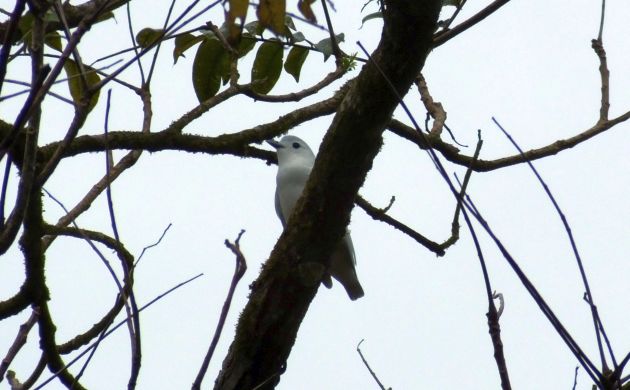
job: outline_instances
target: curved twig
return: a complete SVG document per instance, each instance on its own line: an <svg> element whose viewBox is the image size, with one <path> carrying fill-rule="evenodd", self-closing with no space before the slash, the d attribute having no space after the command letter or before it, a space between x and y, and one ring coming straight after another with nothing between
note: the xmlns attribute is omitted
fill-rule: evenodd
<svg viewBox="0 0 630 390"><path fill-rule="evenodd" d="M197 374L192 386L192 390L199 390L203 379L207 371L209 364L219 340L230 308L235 290L239 282L245 273L247 268L247 262L240 248L240 240L245 231L241 230L233 244L226 239L225 244L234 254L236 258L234 273L229 287L227 296L223 305L217 325L214 334L207 352L204 358L200 369Z"/></svg>

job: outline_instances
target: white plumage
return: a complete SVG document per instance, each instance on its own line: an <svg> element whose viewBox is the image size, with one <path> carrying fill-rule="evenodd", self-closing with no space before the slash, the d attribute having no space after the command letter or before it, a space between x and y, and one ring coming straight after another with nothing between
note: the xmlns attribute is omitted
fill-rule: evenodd
<svg viewBox="0 0 630 390"><path fill-rule="evenodd" d="M284 136L280 141L266 141L276 149L278 158L278 171L276 179L275 206L276 212L284 227L297 201L301 195L309 176L315 160L315 156L307 144L297 136ZM355 269L356 262L354 250L350 235L348 230L335 249L331 259L329 271L321 282L328 288L332 287L331 275L342 284L351 300L355 300L363 296L364 292L357 277Z"/></svg>

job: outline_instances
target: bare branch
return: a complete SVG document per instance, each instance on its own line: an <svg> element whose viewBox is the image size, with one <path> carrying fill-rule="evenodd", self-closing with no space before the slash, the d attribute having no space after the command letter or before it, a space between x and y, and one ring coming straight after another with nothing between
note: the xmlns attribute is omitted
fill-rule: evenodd
<svg viewBox="0 0 630 390"><path fill-rule="evenodd" d="M224 244L234 253L236 262L234 273L229 287L227 296L223 305L217 325L214 334L207 352L203 360L202 365L192 385L192 390L199 390L204 377L207 371L209 364L219 340L232 302L234 293L237 286L247 269L247 265L245 257L240 248L240 240L245 231L241 230L233 244L226 239Z"/></svg>
<svg viewBox="0 0 630 390"><path fill-rule="evenodd" d="M407 235L423 246L440 256L444 256L445 252L441 245L425 237L413 229L392 217L387 214L385 209L380 209L375 207L359 195L358 194L355 200L356 205L365 211L372 218L386 223Z"/></svg>
<svg viewBox="0 0 630 390"><path fill-rule="evenodd" d="M6 372L13 360L21 349L26 343L28 334L37 321L39 314L38 310L36 308L32 311L31 315L27 321L19 327L19 331L13 343L10 347L6 356L2 360L0 364L0 381L1 383Z"/></svg>
<svg viewBox="0 0 630 390"><path fill-rule="evenodd" d="M443 108L441 103L434 101L428 89L426 81L421 73L420 73L415 82L421 97L423 103L428 112L434 119L432 129L429 131L430 135L438 137L440 136L447 117L447 113Z"/></svg>
<svg viewBox="0 0 630 390"><path fill-rule="evenodd" d="M543 147L524 151L523 154L518 154L493 160L486 160L480 159L472 165L474 171L481 172L485 172L523 163L526 161L532 161L557 154L580 144L630 119L630 110L615 118L602 122L600 121L593 126L570 138L558 140ZM412 128L394 119L388 125L389 130L398 135L413 142L422 149L427 149L429 144L434 149L440 152L447 160L459 165L469 166L473 157L461 154L457 148L441 140L428 136L426 140L421 136Z"/></svg>
<svg viewBox="0 0 630 390"><path fill-rule="evenodd" d="M466 209L462 209L465 221L472 238L481 267L488 304L487 321L493 347L494 355L495 360L501 381L502 390L510 390L511 386L500 333L501 333L499 318L503 309L503 302L501 297L501 303L500 310L497 311L494 301L490 279L482 249L476 233Z"/></svg>
<svg viewBox="0 0 630 390"><path fill-rule="evenodd" d="M341 68L342 66L343 55L341 50L336 39L332 22L330 17L326 0L321 0L321 2L325 17L331 43L332 51L336 61L337 68Z"/></svg>
<svg viewBox="0 0 630 390"><path fill-rule="evenodd" d="M14 8L3 35L2 46L0 49L0 92L2 89L6 74L6 69L11 49L11 43L14 35L18 28L18 24L21 16L25 8L26 0L16 0Z"/></svg>
<svg viewBox="0 0 630 390"><path fill-rule="evenodd" d="M605 18L605 10L606 0L602 0L601 8L601 12L599 29L597 41L602 42L603 42L603 33Z"/></svg>
<svg viewBox="0 0 630 390"><path fill-rule="evenodd" d="M166 291L150 301L146 304L139 308L138 312L141 312L174 291L182 287L200 277L204 274L199 274L185 281L180 283ZM101 338L91 344L85 350L80 353L65 366L64 365L64 369L67 369L75 363L87 353L93 349L93 348L97 347L101 340ZM119 322L111 329L106 332L102 338L103 339L107 337L123 325L127 323L128 319L124 319ZM57 374L55 374L38 386L38 389L43 387L55 378Z"/></svg>
<svg viewBox="0 0 630 390"><path fill-rule="evenodd" d="M580 274L585 290L587 299L590 307L593 323L595 330L602 366L602 370L607 370L607 364L603 348L601 334L605 332L602 327L598 326L601 322L594 300L586 274L586 272L568 221L552 193L547 184L530 161L527 161L528 166L534 174L541 185L559 217L567 234ZM500 124L495 118L491 118L505 136L520 153L523 153L519 145L512 137ZM614 361L614 356L610 350L613 361Z"/></svg>
<svg viewBox="0 0 630 390"><path fill-rule="evenodd" d="M469 196L467 195L465 204L467 211L474 217L487 233L500 251L505 259L516 274L521 282L545 316L585 370L596 385L600 386L601 373L573 338L535 287L522 270L513 257L494 232L487 222L479 212Z"/></svg>
<svg viewBox="0 0 630 390"><path fill-rule="evenodd" d="M604 122L608 121L609 109L610 109L609 90L609 83L610 73L607 66L607 62L606 53L601 39L596 40L592 40L592 47L598 57L600 64L599 69L601 80L601 100L599 122Z"/></svg>
<svg viewBox="0 0 630 390"><path fill-rule="evenodd" d="M577 385L577 378L578 374L579 366L576 366L575 369L574 377L574 381L573 385L572 390L575 390Z"/></svg>
<svg viewBox="0 0 630 390"><path fill-rule="evenodd" d="M136 261L134 264L134 268L136 268L139 262L147 250L156 246L159 245L172 225L172 223L169 223L162 233L158 240L154 243L144 247L141 252Z"/></svg>
<svg viewBox="0 0 630 390"><path fill-rule="evenodd" d="M370 374L377 383L379 387L383 390L386 390L385 386L381 383L375 372L372 370L360 349L360 345L364 342L363 338L357 345L356 349L362 361L368 370ZM391 388L388 389L391 390Z"/></svg>
<svg viewBox="0 0 630 390"><path fill-rule="evenodd" d="M294 127L309 120L334 113L347 90L342 88L331 98L300 108L282 116L276 120L231 134L225 134L215 137L208 137L184 134L178 134L185 125L195 118L188 117L184 119L188 114L173 123L166 129L160 132L147 134L135 132L109 132L108 137L109 147L113 149L123 149L155 151L164 150L180 150L192 152L201 152L213 154L231 154L244 157L255 157L270 161L276 161L273 153L253 148L247 145L251 143L259 143L284 133ZM103 135L95 136L86 135L76 137L69 146L64 157L69 157L77 154L89 152L99 152L105 150L105 141ZM45 156L54 151L60 143L56 142L40 148L40 153ZM0 137L2 134L2 126L0 126Z"/></svg>
<svg viewBox="0 0 630 390"><path fill-rule="evenodd" d="M282 95L265 95L254 92L252 88L252 84L242 85L236 86L243 94L257 101L261 101L273 103L282 102L299 101L307 97L319 92L333 82L341 78L346 72L342 67L337 67L337 69L327 75L321 80L314 85L297 92L294 92Z"/></svg>
<svg viewBox="0 0 630 390"><path fill-rule="evenodd" d="M435 35L433 41L433 46L437 47L477 24L492 14L504 5L508 3L511 0L496 0L473 16L449 30L444 30Z"/></svg>
<svg viewBox="0 0 630 390"><path fill-rule="evenodd" d="M145 84L145 76L144 71L141 60L141 56L137 46L135 44L135 36L136 36L134 32L131 14L131 9L130 4L131 3L127 2L126 7L127 25L129 33L129 37L132 45L132 49L135 54L131 61L137 63L140 76L142 86Z"/></svg>

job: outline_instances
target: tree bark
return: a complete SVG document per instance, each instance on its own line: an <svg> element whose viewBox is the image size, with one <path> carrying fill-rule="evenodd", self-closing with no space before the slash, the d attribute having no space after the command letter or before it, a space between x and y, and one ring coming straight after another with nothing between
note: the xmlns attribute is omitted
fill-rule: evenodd
<svg viewBox="0 0 630 390"><path fill-rule="evenodd" d="M347 226L356 195L372 165L373 160L382 145L382 133L399 101L389 82L400 96L404 96L423 65L432 45L432 39L441 6L441 0L385 0L384 25L380 42L372 57L352 83L324 139L307 186L285 230L273 250L252 288L249 301L240 317L235 336L215 383L215 390L273 389L279 382L301 323L318 289L323 271L336 243L342 236Z"/></svg>

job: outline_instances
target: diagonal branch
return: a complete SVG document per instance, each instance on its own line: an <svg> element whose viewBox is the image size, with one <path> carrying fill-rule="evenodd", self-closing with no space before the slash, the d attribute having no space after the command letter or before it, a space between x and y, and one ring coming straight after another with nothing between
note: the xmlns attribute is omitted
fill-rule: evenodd
<svg viewBox="0 0 630 390"><path fill-rule="evenodd" d="M556 141L543 147L524 151L523 154L518 154L493 160L477 160L472 166L473 170L479 172L485 172L523 163L527 161L532 161L557 154L580 144L630 119L630 110L615 118L605 121L599 121L591 127L572 137ZM447 160L459 165L469 166L474 158L460 153L458 149L451 145L441 140L434 137L426 137L426 140L421 136L412 128L394 119L388 125L389 130L398 135L414 143L422 149L427 149L429 142L433 149L439 151Z"/></svg>
<svg viewBox="0 0 630 390"><path fill-rule="evenodd" d="M462 33L482 21L495 12L504 5L508 3L511 0L496 0L486 7L470 18L459 24L451 29L441 31L433 38L433 46L437 47L445 43L449 40Z"/></svg>
<svg viewBox="0 0 630 390"><path fill-rule="evenodd" d="M397 93L405 94L423 65L430 49L441 5L439 0L416 2L385 1L383 35L371 61L366 64L345 95L323 141L305 190L295 207L293 215L253 286L249 301L240 317L235 336L215 384L215 390L251 389L263 383L261 390L273 389L278 382L296 338L299 327L320 284L321 278L306 270L321 269L312 265L324 265L346 229L355 198L382 144L382 133L399 101L385 79L391 80Z"/></svg>

